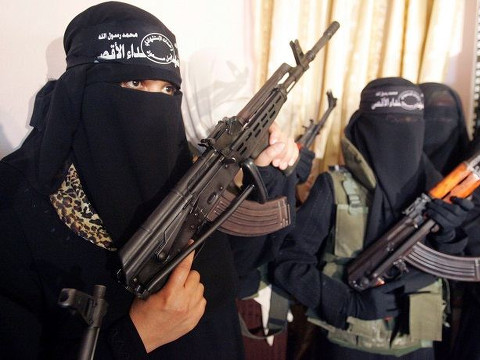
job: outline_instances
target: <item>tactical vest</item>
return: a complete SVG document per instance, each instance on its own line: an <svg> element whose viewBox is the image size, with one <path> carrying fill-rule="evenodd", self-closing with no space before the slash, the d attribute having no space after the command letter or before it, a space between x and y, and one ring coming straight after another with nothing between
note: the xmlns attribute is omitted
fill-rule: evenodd
<svg viewBox="0 0 480 360"><path fill-rule="evenodd" d="M347 330L336 328L322 320L315 314L309 310L308 320L313 323L327 330L329 340L342 346L373 353L400 356L424 347L431 347L434 341L441 341L445 306L443 286L443 281L439 279L434 283L409 295L409 318L401 321L397 318L366 321L352 317L347 317ZM339 280L345 279L345 266L352 258L356 257L363 247L370 197L368 189L358 182L346 168L338 166L330 169L329 173L333 182L336 207L336 213L335 226L328 239L322 260L322 273Z"/></svg>

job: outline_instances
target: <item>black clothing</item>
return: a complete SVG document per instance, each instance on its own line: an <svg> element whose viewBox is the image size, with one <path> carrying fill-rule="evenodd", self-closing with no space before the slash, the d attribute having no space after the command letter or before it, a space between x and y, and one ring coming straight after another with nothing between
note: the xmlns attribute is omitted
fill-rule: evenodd
<svg viewBox="0 0 480 360"><path fill-rule="evenodd" d="M437 170L445 176L453 170L458 164L469 156L466 152L469 141L465 118L460 98L455 90L445 84L430 82L418 84L424 94L425 106L424 116L425 120L425 133L423 150ZM468 300L470 284L460 283L453 281L449 281L451 297L451 313L447 315L447 320L452 326L444 329L443 342L435 344L437 357L441 359L463 359L467 357L451 357L450 349L454 333L457 328L456 312L462 296L465 305L461 305L463 314L472 302ZM471 230L468 234L470 245L476 235ZM448 252L453 249L447 249L443 245L440 251ZM467 339L468 334L462 334L462 338ZM460 295L464 292L463 287L466 287L465 296ZM472 329L469 333L473 335L475 331ZM465 227L461 230L466 231Z"/></svg>
<svg viewBox="0 0 480 360"><path fill-rule="evenodd" d="M294 296L298 301L311 309L315 309L330 323L338 325L345 323L345 316L342 312L344 306L348 306L341 295L324 289L332 289L325 286L326 276L317 270L318 262L318 255L326 245L326 241L335 224L335 204L333 186L330 176L326 173L320 174L310 192L309 196L297 213L296 226L293 232L286 238L279 255L275 273L276 283ZM433 349L421 349L398 358L358 351L339 346L328 341L324 332L318 331L322 339L312 341L321 341L325 345L318 349L319 353L327 358L336 359L344 358L357 360L380 359L407 359L412 360L433 359Z"/></svg>
<svg viewBox="0 0 480 360"><path fill-rule="evenodd" d="M174 35L155 17L142 9L120 2L107 2L89 8L73 19L65 30L64 45L67 56L67 71L57 80L48 82L37 96L31 123L34 129L19 150L7 157L6 161L24 173L34 188L45 194L50 194L58 189L68 167L73 162L78 172L87 195L104 223L110 235L118 246L128 238L191 165L180 108L182 95L179 91L173 96L121 88L121 81L156 79L170 81L179 88L181 81ZM113 56L103 55L103 46L120 51Z"/></svg>
<svg viewBox="0 0 480 360"><path fill-rule="evenodd" d="M431 82L418 84L424 94L425 106L424 116L425 122L425 133L423 150L438 171L445 175L454 169L464 159L469 141L467 129L461 101L456 91L445 84Z"/></svg>
<svg viewBox="0 0 480 360"><path fill-rule="evenodd" d="M400 219L402 210L423 192L429 190L440 178L439 174L434 170L422 152L424 125L423 118L423 96L418 88L406 80L398 78L375 79L363 90L359 109L352 117L345 131L346 137L354 148L355 152L344 152L347 168L350 167L356 182L363 185L371 197L371 203L367 203L368 215L363 247L375 240ZM340 284L341 265L347 260L340 256L334 260L323 257L324 253L331 258L334 251L328 241L329 237L335 239L336 219L336 204L332 178L327 172L319 175L306 201L298 211L295 230L286 238L279 254L275 272L275 282L329 324L339 328L346 328L346 318L349 314L351 290L345 296L345 283L342 287L330 285ZM321 335L325 345L320 350L321 354L333 359L389 359L389 356L354 350L325 341L326 335ZM400 359L433 359L433 348L416 350L405 355ZM325 262L334 265L338 266L328 269L334 273L331 277L322 272ZM427 284L421 279L422 286L433 283L434 277L428 276ZM405 289L410 287L409 280L405 279ZM406 312L402 312L398 319L405 319ZM369 169L361 166L365 160ZM351 249L352 244L345 244L345 248ZM344 244L337 244L341 250ZM398 297L405 295L399 291Z"/></svg>
<svg viewBox="0 0 480 360"><path fill-rule="evenodd" d="M377 185L373 193L372 203L369 212L369 218L365 243L368 244L380 237L392 223L393 219L398 218L405 207L409 205L424 189L425 180L424 176L425 166L422 157L422 149L424 132L423 109L423 96L419 89L406 80L399 78L383 78L371 81L362 91L359 110L353 114L345 130L345 135L365 158L375 174Z"/></svg>
<svg viewBox="0 0 480 360"><path fill-rule="evenodd" d="M270 276L272 271L271 267L278 254L281 245L287 233L292 229L296 219L296 212L293 210L295 205L295 189L298 179L296 170L288 177L284 176L278 169L270 167L261 167L259 170L267 191L269 200L274 199L282 195L286 196L290 207L291 225L284 228L276 232L265 236L247 237L230 237L230 242L234 258L235 266L239 279L239 290L237 297L240 299L252 296L258 291L261 280L272 280Z"/></svg>
<svg viewBox="0 0 480 360"><path fill-rule="evenodd" d="M313 161L315 157L315 153L307 148L301 147L299 154L299 159L296 170L298 179L298 184L302 184L305 183L310 175L312 166L313 165Z"/></svg>
<svg viewBox="0 0 480 360"><path fill-rule="evenodd" d="M479 325L480 317L480 283L462 283L463 294L461 304L461 315L458 332L456 335L452 351L448 358L455 360L476 360L480 359L480 343L478 340L480 336L480 329ZM477 188L473 194L472 199L476 207L469 213L469 217L463 226L463 230L467 233L469 241L465 249L465 255L479 257L480 255L480 188ZM468 157L473 156L474 153L480 151L480 137L475 137L469 145L468 151L466 155Z"/></svg>
<svg viewBox="0 0 480 360"><path fill-rule="evenodd" d="M480 334L480 329L479 325L480 317L480 283L465 283L458 285L463 291L463 295L461 299L461 313L458 329L450 356L445 358L456 360L476 360L480 359L480 342L478 341ZM469 241L465 249L465 255L479 257L480 255L480 189L477 189L473 194L473 201L476 207L469 213L469 217L463 226L464 231L467 233Z"/></svg>
<svg viewBox="0 0 480 360"><path fill-rule="evenodd" d="M465 286L461 302L461 314L459 328L454 341L452 352L446 355L445 359L458 360L480 360L480 343L478 340L480 337L480 329L479 325L480 315L480 287L478 283L467 283Z"/></svg>
<svg viewBox="0 0 480 360"><path fill-rule="evenodd" d="M95 284L106 285L106 300L109 305L100 333L96 351L96 359L143 359L146 355L141 341L128 315L133 296L117 283L113 273L117 268L116 253L105 250L75 235L59 219L47 197L35 191L16 170L2 162L0 166L0 224L2 256L0 271L3 279L0 285L0 353L7 358L34 359L39 354L42 359L73 359L78 357L78 347L86 325L85 321L57 305L58 297L62 288L74 288L91 294ZM205 246L199 253L193 265L201 274L207 301L207 309L199 324L190 332L176 341L160 347L147 356L153 359L243 359L243 352L240 331L234 301L236 289L232 257L226 237L219 232L206 241Z"/></svg>
<svg viewBox="0 0 480 360"><path fill-rule="evenodd" d="M134 65L133 69L140 65L150 67L149 77L141 77L129 76L127 80L154 79L158 78L174 83L179 89L181 82L178 53L175 36L161 21L151 14L137 7L122 2L110 1L93 6L80 13L70 22L65 31L63 43L66 55L67 69L71 69L80 65L98 63L110 63Z"/></svg>
<svg viewBox="0 0 480 360"><path fill-rule="evenodd" d="M286 238L279 255L275 272L275 279L276 283L297 299L301 303L311 308L317 308L323 295L321 283L322 274L317 269L317 255L322 245L321 239L325 239L334 224L334 200L333 185L328 175L324 173L319 175L314 184L307 199L298 212L294 231Z"/></svg>
<svg viewBox="0 0 480 360"><path fill-rule="evenodd" d="M107 82L119 84L121 81L155 79L169 81L179 87L181 82L175 37L162 22L147 12L134 6L119 2L106 2L91 7L75 17L66 29L64 37L64 46L67 57L67 69L58 80L47 83L36 98L31 124L34 128L13 159L9 160L14 166L24 173L34 188L45 194L49 194L57 190L71 162L72 148L77 148L77 155L86 149L78 148L80 139L77 130L80 123L86 119L82 112L85 108L84 94L86 87L97 82ZM137 113L139 109L131 103L126 103L132 107L129 113L132 126L138 124ZM106 149L112 157L120 156L125 159L124 152L118 153L113 149ZM108 56L103 53L103 48L114 51L112 56ZM181 100L171 100L178 103L176 111L180 114L179 104ZM83 183L87 189L95 184ZM126 189L133 185L131 182L124 185ZM171 110L175 105L169 105L166 110ZM155 33L158 37L148 37ZM96 198L90 200L95 204ZM152 96L142 96L147 99ZM146 115L141 113L139 118Z"/></svg>
<svg viewBox="0 0 480 360"><path fill-rule="evenodd" d="M58 305L57 300L62 288L73 288L91 295L94 285L106 285L106 300L109 305L100 332L96 353L97 359L243 359L243 350L237 312L235 308L236 278L231 249L227 237L219 232L212 235L197 254L192 267L200 272L207 304L204 315L194 329L177 340L156 349L147 356L140 338L128 315L133 296L115 281L115 271L119 268L116 252L109 251L78 236L61 221L48 196L56 193L73 164L87 199L100 219L98 225L105 228L117 249L141 223L191 165L180 109L181 92L171 96L122 88L120 82L146 79L168 81L179 87L181 83L175 37L161 22L150 14L134 6L117 2L107 2L89 8L72 20L65 33L64 44L67 56L67 70L58 80L48 82L37 96L31 123L34 128L20 148L0 161L0 246L3 252L0 264L0 273L4 279L0 286L0 356L18 359L66 359L78 357L78 348L86 323ZM83 210L84 203L81 199L73 205Z"/></svg>
<svg viewBox="0 0 480 360"><path fill-rule="evenodd" d="M122 88L116 84L101 81L88 84L85 88L82 111L82 118L73 139L73 160L86 191L87 196L98 213L115 242L122 241L130 237L160 201L177 182L191 165L191 161L180 111L181 95L170 96L162 93L153 93Z"/></svg>

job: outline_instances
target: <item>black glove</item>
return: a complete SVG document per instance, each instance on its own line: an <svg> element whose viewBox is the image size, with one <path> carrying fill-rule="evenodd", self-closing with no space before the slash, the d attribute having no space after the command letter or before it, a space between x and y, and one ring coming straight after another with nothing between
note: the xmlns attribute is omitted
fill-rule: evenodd
<svg viewBox="0 0 480 360"><path fill-rule="evenodd" d="M440 232L445 233L452 232L466 220L468 212L474 208L474 203L470 200L457 197L451 197L451 203L448 203L440 199L434 199L425 206L427 206L426 215L434 220L440 227Z"/></svg>
<svg viewBox="0 0 480 360"><path fill-rule="evenodd" d="M457 246L453 246L456 235L456 229L462 225L466 219L469 211L474 208L474 204L471 200L455 197L451 198L452 203L448 203L440 199L434 199L430 202L427 205L426 215L435 221L440 227L439 231L429 240L433 240L433 246L438 250L450 253L456 253L461 252L466 244L466 241L462 241L458 242Z"/></svg>
<svg viewBox="0 0 480 360"><path fill-rule="evenodd" d="M361 292L356 292L352 291L352 295L348 304L346 311L346 315L365 320L372 320L398 316L400 314L398 300L403 293L403 289L404 284L403 280L397 280L386 284L365 290Z"/></svg>
<svg viewBox="0 0 480 360"><path fill-rule="evenodd" d="M438 278L433 275L414 268L410 266L408 272L403 273L401 278L404 284L404 293L407 294L414 293L423 288L435 282Z"/></svg>
<svg viewBox="0 0 480 360"><path fill-rule="evenodd" d="M322 285L321 304L317 311L323 319L332 325L338 328L346 328L346 317L351 316L366 320L382 319L386 317L397 316L399 313L397 299L402 293L401 288L404 284L402 280L393 281L384 285L369 289L362 292L357 292L344 283L326 276L322 276Z"/></svg>

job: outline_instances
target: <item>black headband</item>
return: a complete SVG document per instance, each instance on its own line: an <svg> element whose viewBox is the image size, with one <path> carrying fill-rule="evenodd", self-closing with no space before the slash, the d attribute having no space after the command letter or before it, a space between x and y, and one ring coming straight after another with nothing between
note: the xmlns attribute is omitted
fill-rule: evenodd
<svg viewBox="0 0 480 360"><path fill-rule="evenodd" d="M67 69L83 64L114 63L146 66L150 68L149 73L153 74L154 78L169 81L179 88L181 83L181 77L179 67L179 59L175 36L169 30L162 22L148 12L134 6L118 2L107 2L92 7L86 10L73 19L65 31L64 44L66 53Z"/></svg>
<svg viewBox="0 0 480 360"><path fill-rule="evenodd" d="M362 113L383 114L388 113L392 113L410 115L422 115L424 107L423 94L417 86L403 79L397 78L388 78L384 79L378 79L372 82L362 91L359 109Z"/></svg>

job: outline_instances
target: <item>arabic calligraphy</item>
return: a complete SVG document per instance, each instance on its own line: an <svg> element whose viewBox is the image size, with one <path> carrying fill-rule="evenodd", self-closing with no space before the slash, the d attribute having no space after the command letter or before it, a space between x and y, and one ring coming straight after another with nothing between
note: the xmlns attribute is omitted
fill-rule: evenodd
<svg viewBox="0 0 480 360"><path fill-rule="evenodd" d="M172 64L176 67L179 67L179 61L176 49L176 45L172 44L169 38L162 34L158 33L151 33L145 36L140 42L138 32L119 32L115 33L109 32L102 32L96 37L100 41L105 42L106 49L101 51L97 58L104 60L115 60L141 58L146 58L151 61L160 64Z"/></svg>
<svg viewBox="0 0 480 360"><path fill-rule="evenodd" d="M112 40L117 39L121 40L123 38L138 38L138 33L119 33L113 34L109 32L107 36L107 33L103 33L99 34L98 39L99 40L105 40L103 39Z"/></svg>
<svg viewBox="0 0 480 360"><path fill-rule="evenodd" d="M168 64L172 63L175 67L179 67L179 60L177 55L176 48L172 43L165 35L158 33L153 33L145 36L142 40L142 50L149 60L161 64Z"/></svg>
<svg viewBox="0 0 480 360"><path fill-rule="evenodd" d="M124 59L139 58L145 58L146 56L140 49L138 45L135 49L133 44L130 45L129 50L125 51L125 44L119 44L116 42L110 45L111 51L106 50L99 55L98 58L106 60Z"/></svg>
<svg viewBox="0 0 480 360"><path fill-rule="evenodd" d="M377 108L387 108L398 107L402 108L406 110L420 110L424 108L423 100L421 95L416 92L412 90L408 90L401 93L399 95L397 91L384 92L386 91L380 91L375 93L375 97L380 97L380 99L375 102L371 105L371 109L374 110Z"/></svg>

